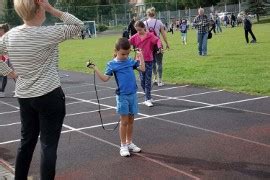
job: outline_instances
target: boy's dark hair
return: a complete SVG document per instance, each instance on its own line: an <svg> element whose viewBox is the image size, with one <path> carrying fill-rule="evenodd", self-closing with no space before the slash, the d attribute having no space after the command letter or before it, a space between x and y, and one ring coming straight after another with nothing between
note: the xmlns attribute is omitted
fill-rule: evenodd
<svg viewBox="0 0 270 180"><path fill-rule="evenodd" d="M145 24L141 21L136 21L135 26L135 27L144 28L145 30Z"/></svg>
<svg viewBox="0 0 270 180"><path fill-rule="evenodd" d="M3 24L0 24L0 29L3 29L5 33L9 31L9 27L7 23Z"/></svg>
<svg viewBox="0 0 270 180"><path fill-rule="evenodd" d="M118 51L121 49L125 50L129 50L131 46L129 40L127 38L123 37L121 38L119 38L116 43L115 45L115 49Z"/></svg>

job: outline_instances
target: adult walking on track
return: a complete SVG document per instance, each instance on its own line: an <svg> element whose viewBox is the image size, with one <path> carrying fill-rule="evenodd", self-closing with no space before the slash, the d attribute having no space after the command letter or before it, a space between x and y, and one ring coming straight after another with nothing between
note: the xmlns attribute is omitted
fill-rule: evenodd
<svg viewBox="0 0 270 180"><path fill-rule="evenodd" d="M160 37L160 33L163 39L166 44L166 49L169 49L169 44L167 40L166 32L165 32L163 23L155 18L156 13L154 7L150 7L152 8L147 9L146 14L147 12L148 19L143 23L146 25L146 29L149 31L152 31L159 39ZM162 64L163 58L163 53L159 53L158 50L153 52L154 53L153 68L154 79L154 83L157 83L158 86L163 86L164 84L162 80L163 62Z"/></svg>
<svg viewBox="0 0 270 180"><path fill-rule="evenodd" d="M62 126L66 111L65 106L65 96L61 88L60 80L58 72L58 44L79 34L83 26L83 22L72 15L58 10L48 3L48 0L14 0L14 8L25 24L14 28L4 35L0 42L0 54L4 49L7 53L18 77L16 82L15 93L18 98L20 108L21 126L21 142L18 150L15 167L15 180L26 180L35 147L40 134L41 150L40 176L41 180L53 180L55 176L57 153L57 149ZM50 26L41 26L46 18L46 12L63 21L64 25ZM13 70L0 65L0 70L7 71L1 73L7 74Z"/></svg>

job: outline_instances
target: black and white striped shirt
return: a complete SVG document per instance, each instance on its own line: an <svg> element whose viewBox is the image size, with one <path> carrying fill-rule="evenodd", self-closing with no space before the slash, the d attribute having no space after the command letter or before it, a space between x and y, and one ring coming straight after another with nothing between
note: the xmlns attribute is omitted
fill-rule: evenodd
<svg viewBox="0 0 270 180"><path fill-rule="evenodd" d="M6 51L18 77L15 90L17 97L22 98L28 98L41 96L50 92L60 86L60 80L58 72L58 45L59 43L78 35L83 27L83 22L72 15L68 13L64 13L60 18L64 23L64 25L48 26L34 26L28 27L23 25L14 28L4 35L0 41L0 53ZM0 74L7 74L11 71L2 63L0 63Z"/></svg>

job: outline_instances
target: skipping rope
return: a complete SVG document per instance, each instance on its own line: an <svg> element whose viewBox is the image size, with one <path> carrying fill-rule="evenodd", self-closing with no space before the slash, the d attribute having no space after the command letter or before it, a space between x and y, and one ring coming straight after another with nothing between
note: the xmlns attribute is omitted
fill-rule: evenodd
<svg viewBox="0 0 270 180"><path fill-rule="evenodd" d="M120 117L119 120L115 126L113 126L115 127L110 129L106 128L105 128L101 112L101 107L99 98L97 89L96 80L96 73L94 69L94 81L93 79L94 86L96 97L96 98L98 105L98 112L102 128L104 128L102 129L108 131L112 131L116 130L120 123ZM91 66L95 66L95 64L94 64L89 60L88 64L87 62L87 67L90 68Z"/></svg>

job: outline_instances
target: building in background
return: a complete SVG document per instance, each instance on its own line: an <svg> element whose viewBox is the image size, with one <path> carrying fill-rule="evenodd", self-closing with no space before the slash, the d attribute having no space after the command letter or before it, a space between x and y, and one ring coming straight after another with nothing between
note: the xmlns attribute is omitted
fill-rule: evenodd
<svg viewBox="0 0 270 180"><path fill-rule="evenodd" d="M135 6L133 7L132 12L140 18L144 17L145 15L145 7L144 0L130 0L129 3Z"/></svg>

